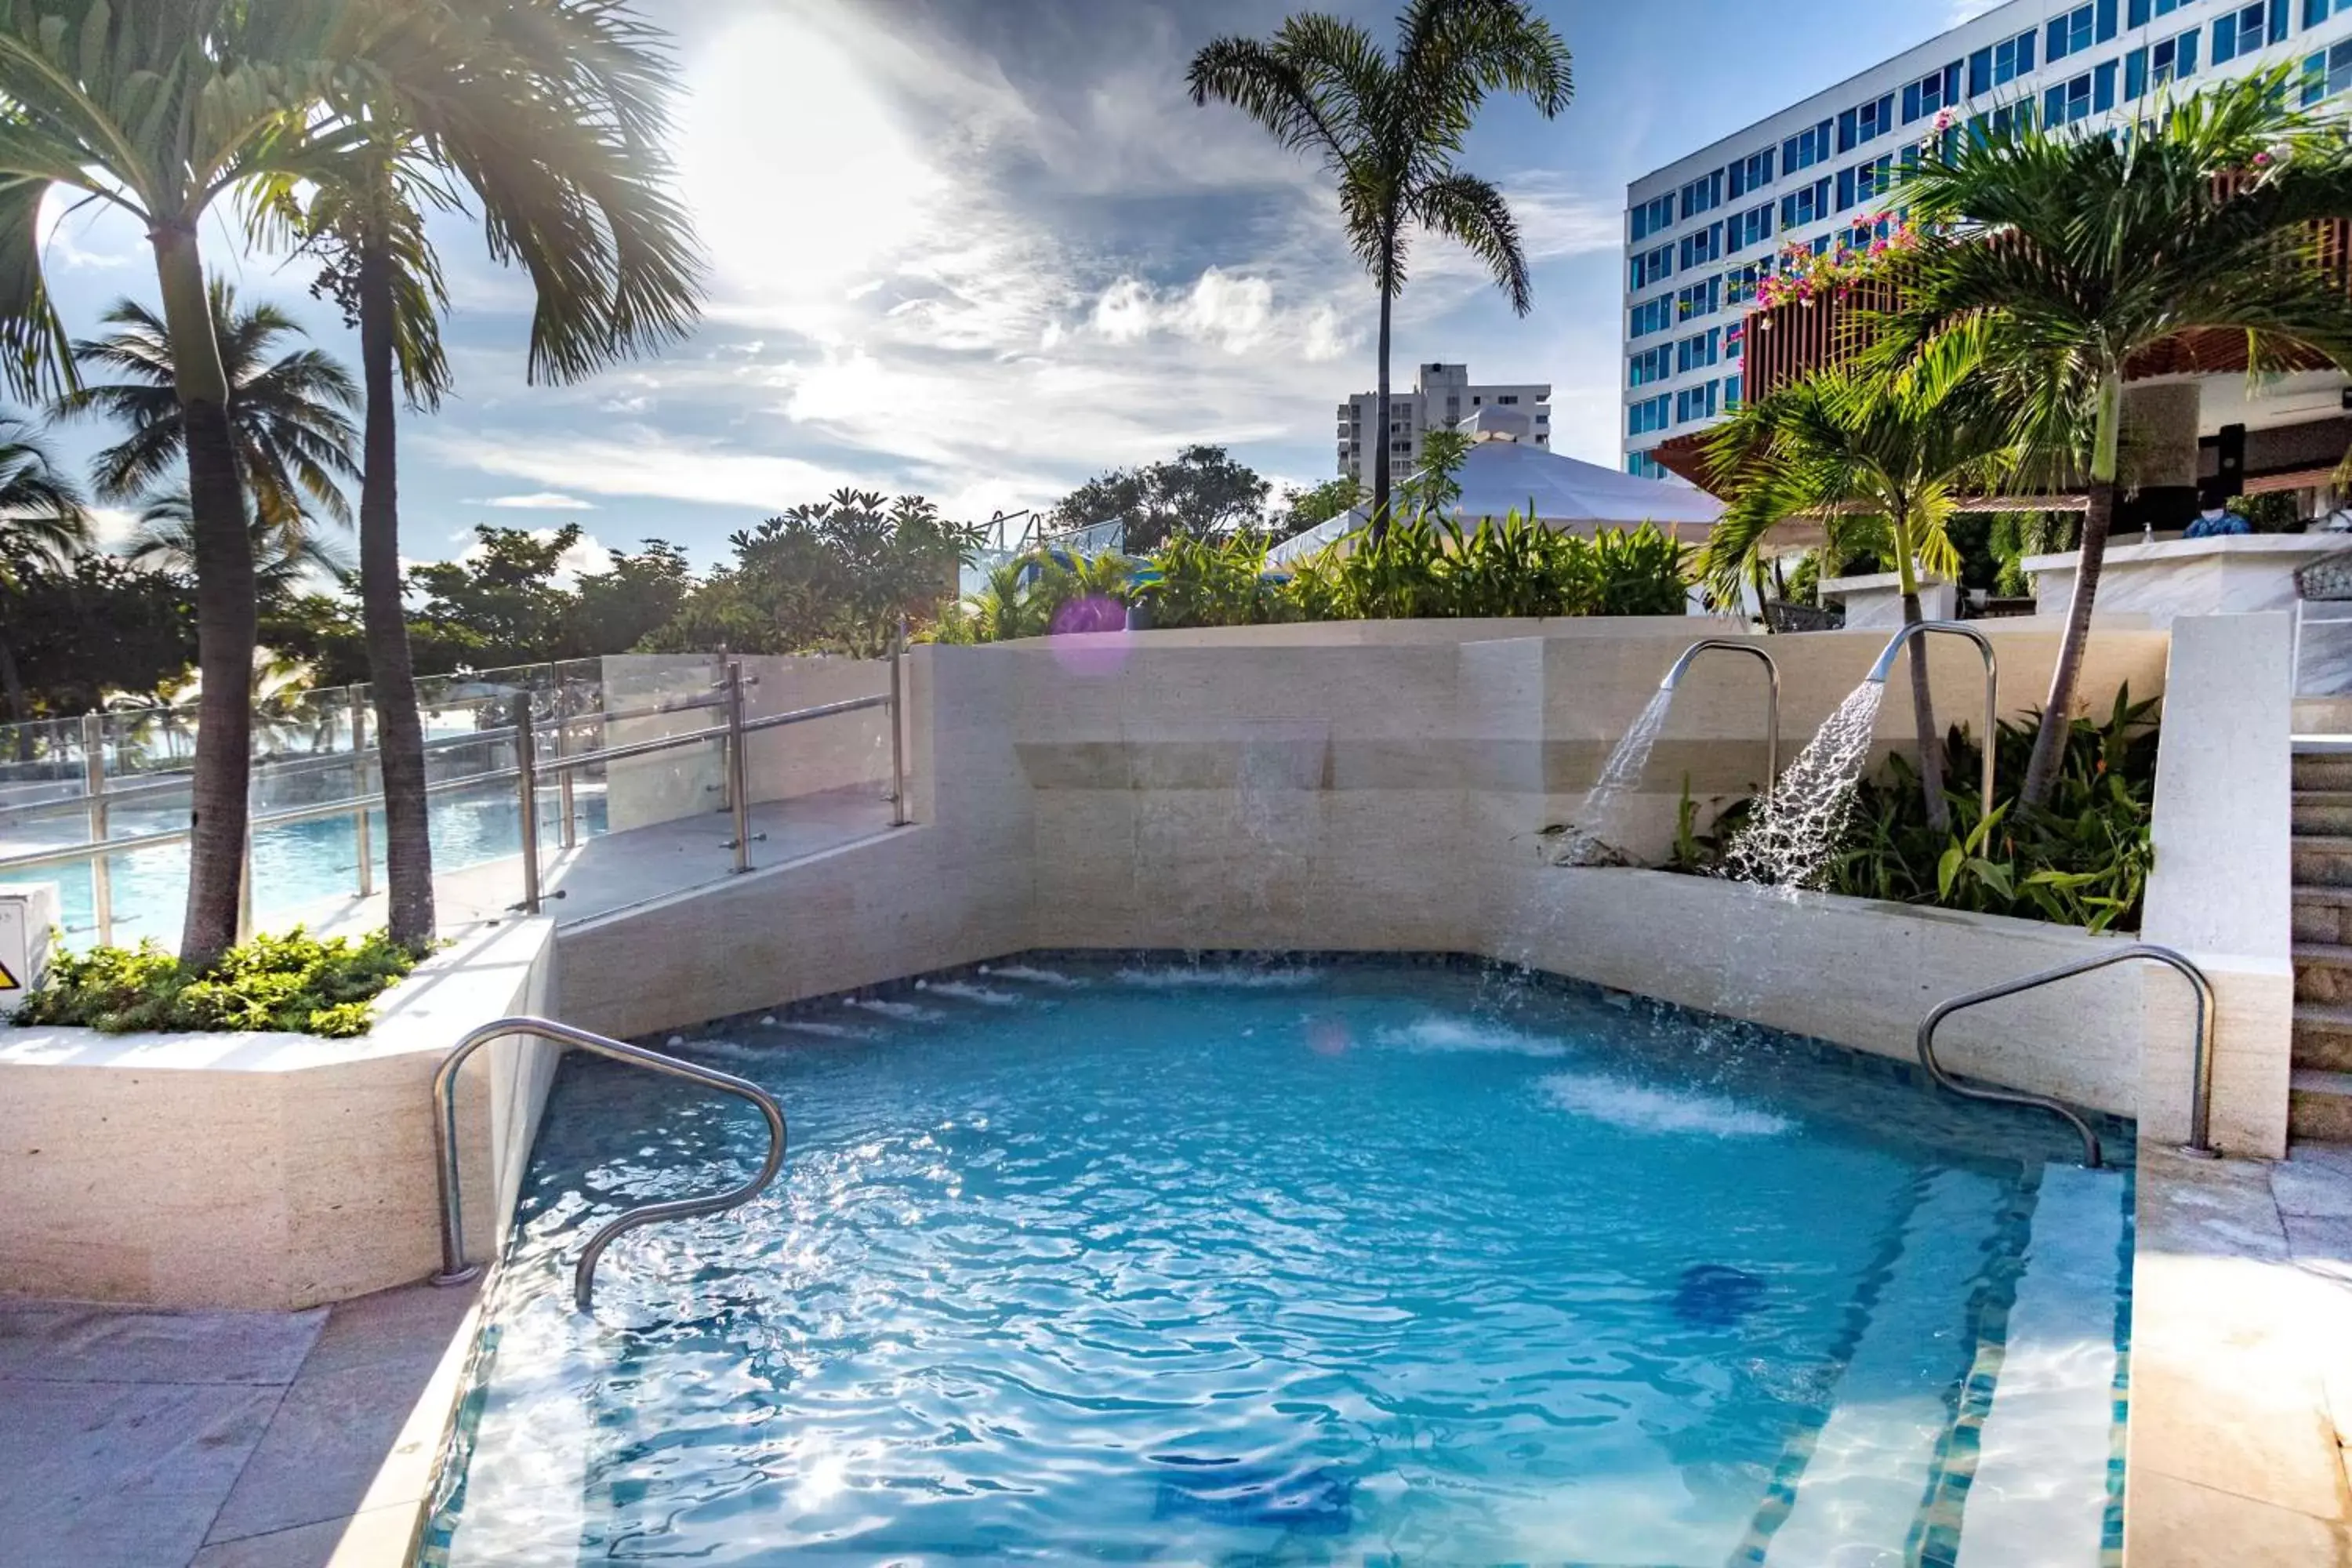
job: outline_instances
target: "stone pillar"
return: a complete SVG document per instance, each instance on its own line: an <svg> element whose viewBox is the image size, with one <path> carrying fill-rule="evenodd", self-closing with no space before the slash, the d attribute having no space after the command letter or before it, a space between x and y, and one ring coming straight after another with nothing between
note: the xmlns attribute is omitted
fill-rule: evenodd
<svg viewBox="0 0 2352 1568"><path fill-rule="evenodd" d="M2182 529L2198 514L2200 387L2194 379L2129 384L2124 390L2120 478L2126 492L2118 507L2113 531L2117 535L2138 532L2145 525L2162 531Z"/></svg>

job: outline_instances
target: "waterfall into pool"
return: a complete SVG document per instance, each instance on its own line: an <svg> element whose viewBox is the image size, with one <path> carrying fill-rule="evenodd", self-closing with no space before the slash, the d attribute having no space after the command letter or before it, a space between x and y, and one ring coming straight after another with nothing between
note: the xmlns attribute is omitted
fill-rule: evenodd
<svg viewBox="0 0 2352 1568"><path fill-rule="evenodd" d="M1576 866L1606 863L1616 851L1604 837L1614 831L1621 798L1639 783L1675 697L1675 689L1662 685L1615 746L1580 810L1580 821L1570 828L1554 858L1557 864Z"/></svg>
<svg viewBox="0 0 2352 1568"><path fill-rule="evenodd" d="M1729 879L1793 888L1817 887L1843 835L1873 738L1885 688L1879 681L1866 680L1853 690L1812 738L1726 850L1723 873Z"/></svg>

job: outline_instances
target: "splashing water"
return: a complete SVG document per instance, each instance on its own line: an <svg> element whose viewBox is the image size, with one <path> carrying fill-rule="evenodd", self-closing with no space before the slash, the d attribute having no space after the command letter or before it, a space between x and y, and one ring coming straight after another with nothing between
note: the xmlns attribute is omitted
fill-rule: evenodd
<svg viewBox="0 0 2352 1568"><path fill-rule="evenodd" d="M1580 821L1568 827L1552 857L1553 864L1571 866L1623 863L1622 855L1602 835L1615 831L1618 803L1622 795L1639 783L1658 735L1662 731L1675 692L1662 686L1616 744L1580 809Z"/></svg>
<svg viewBox="0 0 2352 1568"><path fill-rule="evenodd" d="M1754 818L1738 833L1724 855L1724 875L1734 879L1793 888L1816 887L1845 831L1884 696L1884 685L1866 680L1849 695L1777 782Z"/></svg>

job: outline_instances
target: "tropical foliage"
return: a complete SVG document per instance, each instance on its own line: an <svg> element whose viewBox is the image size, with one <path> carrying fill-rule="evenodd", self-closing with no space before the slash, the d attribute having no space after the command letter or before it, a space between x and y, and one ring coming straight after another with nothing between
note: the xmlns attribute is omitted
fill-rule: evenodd
<svg viewBox="0 0 2352 1568"><path fill-rule="evenodd" d="M257 1030L348 1037L365 1034L373 1023L373 1000L413 970L419 955L378 931L360 940L313 938L299 927L282 936L260 936L229 950L210 966L186 964L149 941L134 950L107 948L55 956L43 984L19 1003L12 1020L19 1025L89 1026L102 1032Z"/></svg>
<svg viewBox="0 0 2352 1568"><path fill-rule="evenodd" d="M2126 689L2103 721L2073 719L2049 805L2025 806L2015 793L2035 742L2040 724L2000 722L1996 776L2012 786L1987 816L1978 793L1981 752L1976 741L1957 726L1944 740L1941 787L1949 818L1941 828L1928 822L1916 769L1900 752L1890 756L1881 776L1861 783L1845 839L1827 868L1826 890L1859 897L2043 920L2095 930L2137 930L2153 856L2150 834L2158 737L2156 700L2133 703ZM1685 834L1672 868L1711 872L1722 847L1753 812L1753 801L1727 808L1706 836Z"/></svg>
<svg viewBox="0 0 2352 1568"><path fill-rule="evenodd" d="M1552 27L1524 0L1411 0L1398 18L1394 52L1383 51L1366 28L1319 12L1293 15L1267 41L1232 37L1213 40L1196 54L1187 79L1195 103L1231 102L1265 128L1284 148L1317 156L1337 183L1342 222L1350 247L1374 280L1379 294L1378 406L1389 405L1392 304L1407 281L1412 237L1423 227L1451 237L1483 261L1521 316L1532 308L1531 278L1517 221L1500 190L1455 163L1485 99L1496 91L1525 97L1547 120L1564 110L1573 91L1570 53ZM1374 439L1373 531L1385 528L1392 489L1388 440Z"/></svg>
<svg viewBox="0 0 2352 1568"><path fill-rule="evenodd" d="M2022 115L2005 132L1946 139L1906 172L1900 191L1922 237L1906 258L1900 297L1879 321L1874 363L1906 378L1949 385L1958 365L1982 369L2022 434L2066 456L2089 482L2080 573L2021 798L2036 806L2052 801L2068 745L2070 718L2118 488L2124 374L2137 355L2190 332L2213 329L2242 339L2256 369L2277 368L2301 354L2352 368L2352 300L2322 254L2319 221L2352 213L2352 165L2341 119L2297 109L2291 77L2283 69L2217 84L2190 97L2152 99L2153 109L2113 136L2042 128Z"/></svg>
<svg viewBox="0 0 2352 1568"><path fill-rule="evenodd" d="M1177 536L1201 537L1255 530L1261 524L1271 484L1217 445L1195 444L1182 448L1171 460L1109 470L1089 479L1058 501L1044 521L1047 532L1064 533L1116 519L1123 524L1126 550L1148 552Z"/></svg>
<svg viewBox="0 0 2352 1568"><path fill-rule="evenodd" d="M650 651L686 651L720 647L746 653L785 653L828 649L874 658L893 646L902 619L917 629L929 626L954 594L960 571L986 542L983 526L954 522L920 495L896 498L843 489L824 502L804 504L730 537L735 558L685 596L676 615L645 641Z"/></svg>

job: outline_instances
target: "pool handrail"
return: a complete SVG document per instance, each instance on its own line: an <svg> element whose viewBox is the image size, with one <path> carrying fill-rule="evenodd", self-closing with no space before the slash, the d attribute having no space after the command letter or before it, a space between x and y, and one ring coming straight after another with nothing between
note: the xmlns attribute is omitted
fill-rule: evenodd
<svg viewBox="0 0 2352 1568"><path fill-rule="evenodd" d="M2101 1168L2101 1148L2095 1132L2082 1115L2055 1099L2023 1092L1961 1083L1944 1069L1935 1053L1934 1032L1948 1016L1961 1010L2126 962L2148 961L2170 966L2191 983L2196 1005L2189 1136L2179 1152L2196 1158L2220 1158L2210 1139L2210 1078L2217 1013L2211 981L2194 962L2174 949L2149 943L2134 943L1949 999L1930 1011L1919 1025L1916 1038L1919 1063L1937 1086L1963 1097L2045 1109L2071 1122L2084 1142L2086 1169Z"/></svg>
<svg viewBox="0 0 2352 1568"><path fill-rule="evenodd" d="M573 1268L573 1297L578 1310L591 1310L594 1270L605 1248L623 1233L656 1222L719 1213L751 1200L770 1184L781 1167L786 1152L786 1125L782 1107L763 1088L742 1078L541 1016L518 1015L479 1026L462 1038L436 1069L433 1081L434 1131L439 1183L442 1269L430 1278L435 1286L459 1285L478 1277L484 1266L465 1261L461 1180L457 1162L454 1092L457 1073L473 1052L493 1040L517 1035L530 1036L733 1094L754 1104L768 1124L768 1151L759 1172L751 1180L722 1192L698 1197L658 1201L626 1209L592 1235Z"/></svg>
<svg viewBox="0 0 2352 1568"><path fill-rule="evenodd" d="M1762 795L1769 799L1779 774L1779 712L1780 680L1777 661L1768 650L1752 641L1711 637L1696 641L1683 650L1660 682L1660 690L1674 691L1698 655L1712 650L1734 651L1757 657L1765 665L1768 679L1766 711L1767 764Z"/></svg>
<svg viewBox="0 0 2352 1568"><path fill-rule="evenodd" d="M1962 622L1947 620L1926 620L1906 624L1896 631L1865 677L1865 683L1885 685L1896 655L1909 642L1922 634L1939 633L1958 636L1975 643L1985 665L1984 729L1980 739L1981 762L1980 777L1981 811L1988 818L1993 810L1996 757L1998 746L1998 658L1991 640L1981 631Z"/></svg>

